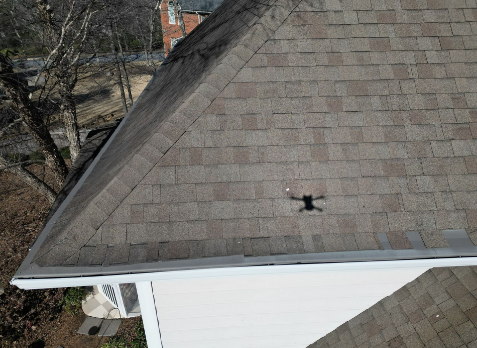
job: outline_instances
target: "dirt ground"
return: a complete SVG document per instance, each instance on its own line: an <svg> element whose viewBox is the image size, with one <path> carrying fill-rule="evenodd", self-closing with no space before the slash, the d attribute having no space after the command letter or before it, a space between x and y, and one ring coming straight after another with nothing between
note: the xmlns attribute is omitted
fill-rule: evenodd
<svg viewBox="0 0 477 348"><path fill-rule="evenodd" d="M0 287L4 289L4 293L0 295L0 347L43 348L56 348L60 345L65 348L98 348L108 340L95 336L91 337L75 334L86 317L83 313L72 315L62 310L59 300L63 297L64 289L27 291L23 291L9 285L11 278L27 254L29 247L40 231L51 205L41 196L37 194L17 178L5 171L0 171ZM108 73L97 73L93 75L83 75L79 81L76 91L78 102L77 110L80 127L90 129L124 116L119 90L115 82L115 76ZM152 70L140 62L130 72L133 99L136 100L152 76ZM124 320L118 334L128 337L133 337L133 328L138 318ZM41 164L28 167L39 177L52 184L51 176Z"/></svg>
<svg viewBox="0 0 477 348"><path fill-rule="evenodd" d="M79 125L83 128L92 128L106 122L123 117L124 113L119 88L117 84L117 77L114 70L110 67L105 66L102 73L91 73L87 69L80 77L75 92L77 100L77 115ZM147 67L144 62L136 62L128 65L130 83L133 100L135 102L152 77L152 67ZM129 102L128 93L125 88L126 97ZM97 71L97 66L94 70Z"/></svg>
<svg viewBox="0 0 477 348"><path fill-rule="evenodd" d="M22 302L31 302L31 298L25 298L29 293L10 286L9 282L18 267L28 252L28 248L40 230L44 219L49 211L50 205L44 198L33 191L14 176L0 170L0 281L6 292L0 296L0 330L4 320L8 322L10 311L16 311ZM83 336L75 333L86 317L83 313L72 315L58 308L57 302L62 296L63 290L56 290L48 292L38 290L32 293L33 297L41 298L41 302L33 304L26 314L20 309L21 314L15 317L11 316L11 324L19 326L23 329L23 337L13 339L10 334L1 329L0 343L1 347L37 348L46 347L56 348L60 345L66 348L88 348L99 347L106 342L106 338ZM44 171L41 165L29 166L37 175L42 176Z"/></svg>

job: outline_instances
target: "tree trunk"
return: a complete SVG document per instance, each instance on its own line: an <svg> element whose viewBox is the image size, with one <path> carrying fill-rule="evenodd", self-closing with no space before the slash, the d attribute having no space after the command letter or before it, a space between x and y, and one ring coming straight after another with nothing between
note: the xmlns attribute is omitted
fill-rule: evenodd
<svg viewBox="0 0 477 348"><path fill-rule="evenodd" d="M59 91L61 98L61 102L60 107L62 120L64 125L67 138L69 142L69 145L71 160L73 164L79 154L81 146L80 141L79 130L77 124L76 105L73 96L72 90L66 81L60 81L59 86Z"/></svg>
<svg viewBox="0 0 477 348"><path fill-rule="evenodd" d="M63 182L67 175L68 171L66 164L53 140L49 131L36 107L33 104L29 97L29 91L27 81L19 75L15 74L9 61L4 55L0 54L0 85L4 90L11 101L12 107L16 110L45 157L46 164L52 171L58 185L62 186Z"/></svg>
<svg viewBox="0 0 477 348"><path fill-rule="evenodd" d="M152 54L153 47L153 43L154 25L154 19L156 11L158 10L160 6L161 0L158 0L156 3L155 7L151 10L151 13L149 21L149 50L151 53Z"/></svg>
<svg viewBox="0 0 477 348"><path fill-rule="evenodd" d="M128 75L126 67L124 53L122 47L121 41L119 36L118 33L116 23L115 26L115 30L118 44L121 56L121 60L122 66L124 73L125 80L128 93L130 107L132 107L133 103L133 99Z"/></svg>
<svg viewBox="0 0 477 348"><path fill-rule="evenodd" d="M130 107L132 107L134 102L133 99L131 90L131 86L129 80L125 62L124 55L123 55L121 61L124 73L127 91L128 91L129 103Z"/></svg>
<svg viewBox="0 0 477 348"><path fill-rule="evenodd" d="M96 57L96 61L99 69L101 71L102 69L100 61L100 59L96 43L93 42L93 46Z"/></svg>
<svg viewBox="0 0 477 348"><path fill-rule="evenodd" d="M48 40L48 45L52 45L57 54L54 60L56 67L49 73L57 79L59 86L61 117L70 146L71 161L74 162L79 153L80 149L79 133L77 125L76 110L76 105L73 96L73 90L75 86L77 77L77 61L67 54L68 49L63 44L59 44L64 39L64 24L60 28L54 17L54 13L47 0L36 0L37 9L43 20L43 24L46 30L46 37ZM71 9L75 6L73 1Z"/></svg>
<svg viewBox="0 0 477 348"><path fill-rule="evenodd" d="M116 71L117 79L117 83L120 89L121 96L123 107L124 114L127 114L128 110L125 95L124 88L122 80L121 71L116 47L114 37L113 26L111 22L110 24L110 30L111 48L114 60L114 63Z"/></svg>
<svg viewBox="0 0 477 348"><path fill-rule="evenodd" d="M28 170L21 165L15 166L11 166L11 162L6 158L0 154L0 164L4 166L10 166L10 167L5 170L15 175L28 185L34 189L42 195L52 204L55 200L57 194L51 187L41 180Z"/></svg>
<svg viewBox="0 0 477 348"><path fill-rule="evenodd" d="M148 52L146 45L145 46L144 50L145 54L146 62L147 66L150 66L150 64Z"/></svg>
<svg viewBox="0 0 477 348"><path fill-rule="evenodd" d="M150 29L149 36L149 50L151 53L152 55L153 38L154 27L153 22L153 15L151 15Z"/></svg>
<svg viewBox="0 0 477 348"><path fill-rule="evenodd" d="M27 126L35 141L44 155L46 164L52 171L56 181L60 187L62 186L68 172L67 166L52 137L48 129L39 116L30 114L24 112L22 117L23 121Z"/></svg>

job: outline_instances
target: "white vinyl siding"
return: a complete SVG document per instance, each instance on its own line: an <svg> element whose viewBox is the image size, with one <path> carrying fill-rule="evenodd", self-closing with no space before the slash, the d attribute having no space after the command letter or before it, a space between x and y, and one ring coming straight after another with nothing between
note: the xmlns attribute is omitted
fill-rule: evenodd
<svg viewBox="0 0 477 348"><path fill-rule="evenodd" d="M162 339L164 348L239 348L248 347L255 348L276 347L303 348L312 343L422 274L427 268L383 269L300 272L298 265L296 273L226 276L211 278L180 279L157 281L152 283Z"/></svg>

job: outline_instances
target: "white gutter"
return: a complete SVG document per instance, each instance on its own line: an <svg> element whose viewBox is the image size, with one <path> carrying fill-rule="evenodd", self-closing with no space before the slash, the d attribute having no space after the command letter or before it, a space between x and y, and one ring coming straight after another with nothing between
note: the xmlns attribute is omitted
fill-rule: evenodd
<svg viewBox="0 0 477 348"><path fill-rule="evenodd" d="M288 273L305 272L331 272L347 270L359 270L384 269L382 268L393 269L420 268L427 270L431 268L438 267L477 266L477 257L459 257L457 258L441 258L410 260L380 261L356 262L304 264L261 266L216 268L143 273L136 273L100 276L58 278L14 279L9 283L23 289L39 289L69 287L86 286L90 286L100 284L112 284L146 282L161 280L200 278L219 277L231 277L245 275L258 275Z"/></svg>

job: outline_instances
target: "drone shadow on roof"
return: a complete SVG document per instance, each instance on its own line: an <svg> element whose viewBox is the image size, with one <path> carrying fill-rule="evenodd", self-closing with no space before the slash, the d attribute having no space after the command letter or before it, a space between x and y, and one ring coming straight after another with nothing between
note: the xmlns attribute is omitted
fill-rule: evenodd
<svg viewBox="0 0 477 348"><path fill-rule="evenodd" d="M313 202L316 200L321 200L325 199L325 196L321 195L323 196L314 197L311 195L303 195L303 197L302 198L296 197L288 197L293 200L303 201L305 204L305 206L299 209L300 213L301 212L305 210L311 211L314 210L323 211L323 209L314 205Z"/></svg>

